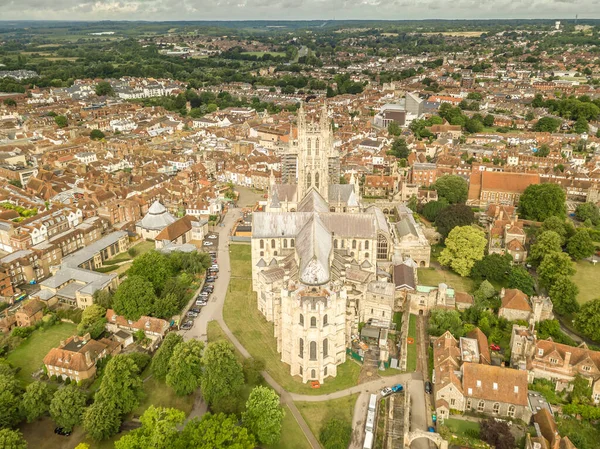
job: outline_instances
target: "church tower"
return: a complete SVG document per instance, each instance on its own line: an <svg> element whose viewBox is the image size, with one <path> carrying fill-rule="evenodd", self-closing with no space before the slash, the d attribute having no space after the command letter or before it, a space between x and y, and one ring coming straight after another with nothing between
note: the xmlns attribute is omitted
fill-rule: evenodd
<svg viewBox="0 0 600 449"><path fill-rule="evenodd" d="M332 132L328 117L328 113L326 104L323 105L320 118L318 122L307 123L303 102L301 105L298 114L298 161L297 165L298 177L297 197L299 202L304 197L310 188L314 188L327 201L329 193L329 186L331 182L329 174L329 161L330 157L334 156Z"/></svg>

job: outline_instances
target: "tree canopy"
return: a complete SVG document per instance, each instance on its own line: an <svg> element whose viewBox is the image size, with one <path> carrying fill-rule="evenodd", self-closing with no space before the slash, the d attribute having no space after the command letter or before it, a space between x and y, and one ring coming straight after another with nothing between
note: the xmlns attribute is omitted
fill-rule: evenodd
<svg viewBox="0 0 600 449"><path fill-rule="evenodd" d="M352 426L346 421L340 418L332 417L323 425L319 434L319 439L325 449L347 449L350 444L352 433Z"/></svg>
<svg viewBox="0 0 600 449"><path fill-rule="evenodd" d="M52 399L53 393L49 385L45 382L35 381L27 386L22 399L22 408L28 423L32 422L43 416L49 412L50 404Z"/></svg>
<svg viewBox="0 0 600 449"><path fill-rule="evenodd" d="M251 392L246 405L246 410L243 415L243 423L257 438L260 443L267 445L272 445L278 442L281 437L282 423L284 415L284 411L280 404L280 399L276 392L270 388L261 386L257 386Z"/></svg>
<svg viewBox="0 0 600 449"><path fill-rule="evenodd" d="M7 449L27 449L27 443L20 431L5 428L0 430L0 448Z"/></svg>
<svg viewBox="0 0 600 449"><path fill-rule="evenodd" d="M538 276L541 284L546 288L550 289L558 279L563 279L574 274L575 273L575 269L568 255L561 252L554 252L545 256L538 269Z"/></svg>
<svg viewBox="0 0 600 449"><path fill-rule="evenodd" d="M86 333L90 333L91 338L96 339L104 332L104 327L106 323L106 309L97 304L93 304L83 310L82 317L80 322L77 327L78 333L80 335L85 335Z"/></svg>
<svg viewBox="0 0 600 449"><path fill-rule="evenodd" d="M112 300L114 311L118 314L122 315L131 320L137 320L142 316L150 315L153 310L154 304L156 301L156 295L152 283L141 276L135 275L129 275L119 286L114 295Z"/></svg>
<svg viewBox="0 0 600 449"><path fill-rule="evenodd" d="M484 256L482 260L476 261L471 271L471 277L480 280L486 279L490 281L501 282L505 280L511 271L512 257L508 254L502 255L495 253Z"/></svg>
<svg viewBox="0 0 600 449"><path fill-rule="evenodd" d="M531 244L528 260L531 263L537 266L541 263L545 256L553 252L562 252L561 236L554 231L548 230L550 231L545 231L538 235L536 242L532 246Z"/></svg>
<svg viewBox="0 0 600 449"><path fill-rule="evenodd" d="M175 273L169 257L168 256L153 250L143 254L135 259L128 271L128 276L139 276L149 281L154 286L155 292L158 296L161 294L168 279L172 277Z"/></svg>
<svg viewBox="0 0 600 449"><path fill-rule="evenodd" d="M175 391L177 395L186 395L190 394L197 389L200 384L202 373L202 353L204 346L202 342L195 340L189 340L189 341L176 344L169 362L168 372L166 376L166 383ZM204 398L210 403L206 397L206 393L203 391Z"/></svg>
<svg viewBox="0 0 600 449"><path fill-rule="evenodd" d="M458 311L454 310L436 309L432 309L429 321L429 334L433 336L440 336L448 330L456 339L464 335L463 321Z"/></svg>
<svg viewBox="0 0 600 449"><path fill-rule="evenodd" d="M140 419L142 426L139 428L130 432L119 439L115 444L115 449L169 449L179 447L178 443L183 447L195 447L190 445L183 445L179 435L178 427L182 425L185 419L185 413L179 410L172 408L164 408L151 405L142 415Z"/></svg>
<svg viewBox="0 0 600 449"><path fill-rule="evenodd" d="M600 298L598 298L586 303L582 305L580 310L575 319L575 325L579 331L589 338L597 342L600 342Z"/></svg>
<svg viewBox="0 0 600 449"><path fill-rule="evenodd" d="M554 216L562 218L566 217L566 194L558 184L546 183L544 184L533 184L528 186L520 197L518 210L520 215L528 220L543 221L549 217Z"/></svg>
<svg viewBox="0 0 600 449"><path fill-rule="evenodd" d="M70 432L76 425L80 424L86 403L86 396L84 392L73 384L69 384L57 391L54 395L50 405L50 414L54 422L60 427Z"/></svg>
<svg viewBox="0 0 600 449"><path fill-rule="evenodd" d="M203 356L204 370L201 382L203 397L209 404L213 404L229 396L236 395L244 384L244 378L242 366L237 360L231 343L224 341L217 341L208 344Z"/></svg>
<svg viewBox="0 0 600 449"><path fill-rule="evenodd" d="M434 188L438 193L438 197L446 199L450 204L463 203L466 201L468 192L468 184L466 180L459 176L455 175L444 175L435 181Z"/></svg>
<svg viewBox="0 0 600 449"><path fill-rule="evenodd" d="M580 203L577 207L575 211L575 215L577 219L583 222L589 220L594 225L600 224L600 213L599 208L595 204L590 202Z"/></svg>
<svg viewBox="0 0 600 449"><path fill-rule="evenodd" d="M592 256L596 249L595 245L587 229L578 229L573 236L569 238L566 248L567 253L575 260L583 259Z"/></svg>
<svg viewBox="0 0 600 449"><path fill-rule="evenodd" d="M201 420L194 418L187 423L181 435L181 440L186 442L185 448L190 447L197 449L253 449L256 445L256 441L253 435L244 427L237 425L238 420L235 415L215 414L208 413L203 416ZM135 449L118 447L115 449Z"/></svg>
<svg viewBox="0 0 600 449"><path fill-rule="evenodd" d="M455 227L449 234L445 241L446 247L442 251L438 260L443 265L449 266L453 270L460 275L464 277L469 275L475 263L479 260L483 259L485 249L487 246L487 240L483 232L476 229L470 226L465 226L461 227Z"/></svg>
<svg viewBox="0 0 600 449"><path fill-rule="evenodd" d="M0 375L0 427L11 427L19 421L19 408L21 404L21 388L18 381L15 378L12 372L5 370Z"/></svg>
<svg viewBox="0 0 600 449"><path fill-rule="evenodd" d="M561 315L568 315L577 312L579 309L579 305L576 299L579 292L577 285L567 276L558 276L549 290L549 296L551 299L553 304L553 308L555 312Z"/></svg>
<svg viewBox="0 0 600 449"><path fill-rule="evenodd" d="M154 377L160 380L165 380L170 366L170 361L175 348L178 344L183 342L183 337L180 335L172 332L167 334L151 361L151 370Z"/></svg>
<svg viewBox="0 0 600 449"><path fill-rule="evenodd" d="M97 96L114 96L114 90L109 82L105 81L101 81L96 84L95 88L95 92Z"/></svg>
<svg viewBox="0 0 600 449"><path fill-rule="evenodd" d="M511 269L508 279L508 288L516 288L520 290L529 296L532 296L535 292L535 282L533 278L525 268L520 266L516 266Z"/></svg>
<svg viewBox="0 0 600 449"><path fill-rule="evenodd" d="M435 224L438 231L444 238L447 237L451 230L458 226L464 226L471 225L475 219L472 209L464 204L453 204L441 210L435 219Z"/></svg>

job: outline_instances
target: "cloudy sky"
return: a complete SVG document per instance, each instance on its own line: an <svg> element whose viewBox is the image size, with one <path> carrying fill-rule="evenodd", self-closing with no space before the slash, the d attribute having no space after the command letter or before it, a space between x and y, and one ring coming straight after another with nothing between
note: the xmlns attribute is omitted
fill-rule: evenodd
<svg viewBox="0 0 600 449"><path fill-rule="evenodd" d="M389 0L0 0L0 20L23 20L32 19L57 20L255 20L342 19L388 19L393 20L439 18L444 19L489 18L573 18L577 14L582 18L600 18L600 0Z"/></svg>

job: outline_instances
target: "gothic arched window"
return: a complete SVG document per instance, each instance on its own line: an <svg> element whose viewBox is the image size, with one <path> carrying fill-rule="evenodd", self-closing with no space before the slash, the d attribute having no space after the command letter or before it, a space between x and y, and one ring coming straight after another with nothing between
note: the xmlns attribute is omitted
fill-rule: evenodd
<svg viewBox="0 0 600 449"><path fill-rule="evenodd" d="M365 244L364 249L367 250L369 249L369 241L367 240L365 240Z"/></svg>
<svg viewBox="0 0 600 449"><path fill-rule="evenodd" d="M276 246L275 240L273 239L271 239L271 247L273 250Z"/></svg>
<svg viewBox="0 0 600 449"><path fill-rule="evenodd" d="M295 240L293 239L291 239L291 247L294 248L295 246Z"/></svg>
<svg viewBox="0 0 600 449"><path fill-rule="evenodd" d="M319 140L318 137L315 141L315 155L319 155L319 153L320 145Z"/></svg>
<svg viewBox="0 0 600 449"><path fill-rule="evenodd" d="M307 173L306 182L306 188L307 190L311 187L312 183L312 178L311 173Z"/></svg>
<svg viewBox="0 0 600 449"><path fill-rule="evenodd" d="M302 326L304 326L304 318L303 314L300 314L299 319L299 324Z"/></svg>
<svg viewBox="0 0 600 449"><path fill-rule="evenodd" d="M310 322L310 326L314 328L315 327L317 326L317 322L316 317L311 317Z"/></svg>
<svg viewBox="0 0 600 449"><path fill-rule="evenodd" d="M317 344L315 341L311 341L310 343L309 354L309 359L312 360L317 360Z"/></svg>
<svg viewBox="0 0 600 449"><path fill-rule="evenodd" d="M299 341L299 357L302 358L303 358L304 348L304 342L303 338L300 338Z"/></svg>
<svg viewBox="0 0 600 449"><path fill-rule="evenodd" d="M287 248L288 246L287 239L284 239L283 242L283 248Z"/></svg>
<svg viewBox="0 0 600 449"><path fill-rule="evenodd" d="M320 183L320 174L317 172L315 175L315 186L318 190Z"/></svg>
<svg viewBox="0 0 600 449"><path fill-rule="evenodd" d="M353 240L352 243L352 249L356 249L357 245L357 241L355 240Z"/></svg>
<svg viewBox="0 0 600 449"><path fill-rule="evenodd" d="M323 357L327 357L328 355L328 339L324 339L323 342Z"/></svg>
<svg viewBox="0 0 600 449"><path fill-rule="evenodd" d="M310 155L311 153L311 140L309 137L307 140L307 155Z"/></svg>
<svg viewBox="0 0 600 449"><path fill-rule="evenodd" d="M328 315L326 315L328 314L324 315L323 320L323 326L329 325L328 324Z"/></svg>
<svg viewBox="0 0 600 449"><path fill-rule="evenodd" d="M264 249L264 240L261 239L260 242L260 249Z"/></svg>

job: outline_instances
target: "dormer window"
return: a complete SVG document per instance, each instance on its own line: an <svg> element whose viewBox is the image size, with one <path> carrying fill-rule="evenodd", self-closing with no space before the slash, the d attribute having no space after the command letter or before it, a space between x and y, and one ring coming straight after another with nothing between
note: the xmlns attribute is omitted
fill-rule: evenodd
<svg viewBox="0 0 600 449"><path fill-rule="evenodd" d="M586 365L587 366L583 366L583 370L588 372L591 371L591 367Z"/></svg>
<svg viewBox="0 0 600 449"><path fill-rule="evenodd" d="M540 348L539 350L538 348L538 356L541 356L539 357L543 356L544 352L544 350Z"/></svg>

